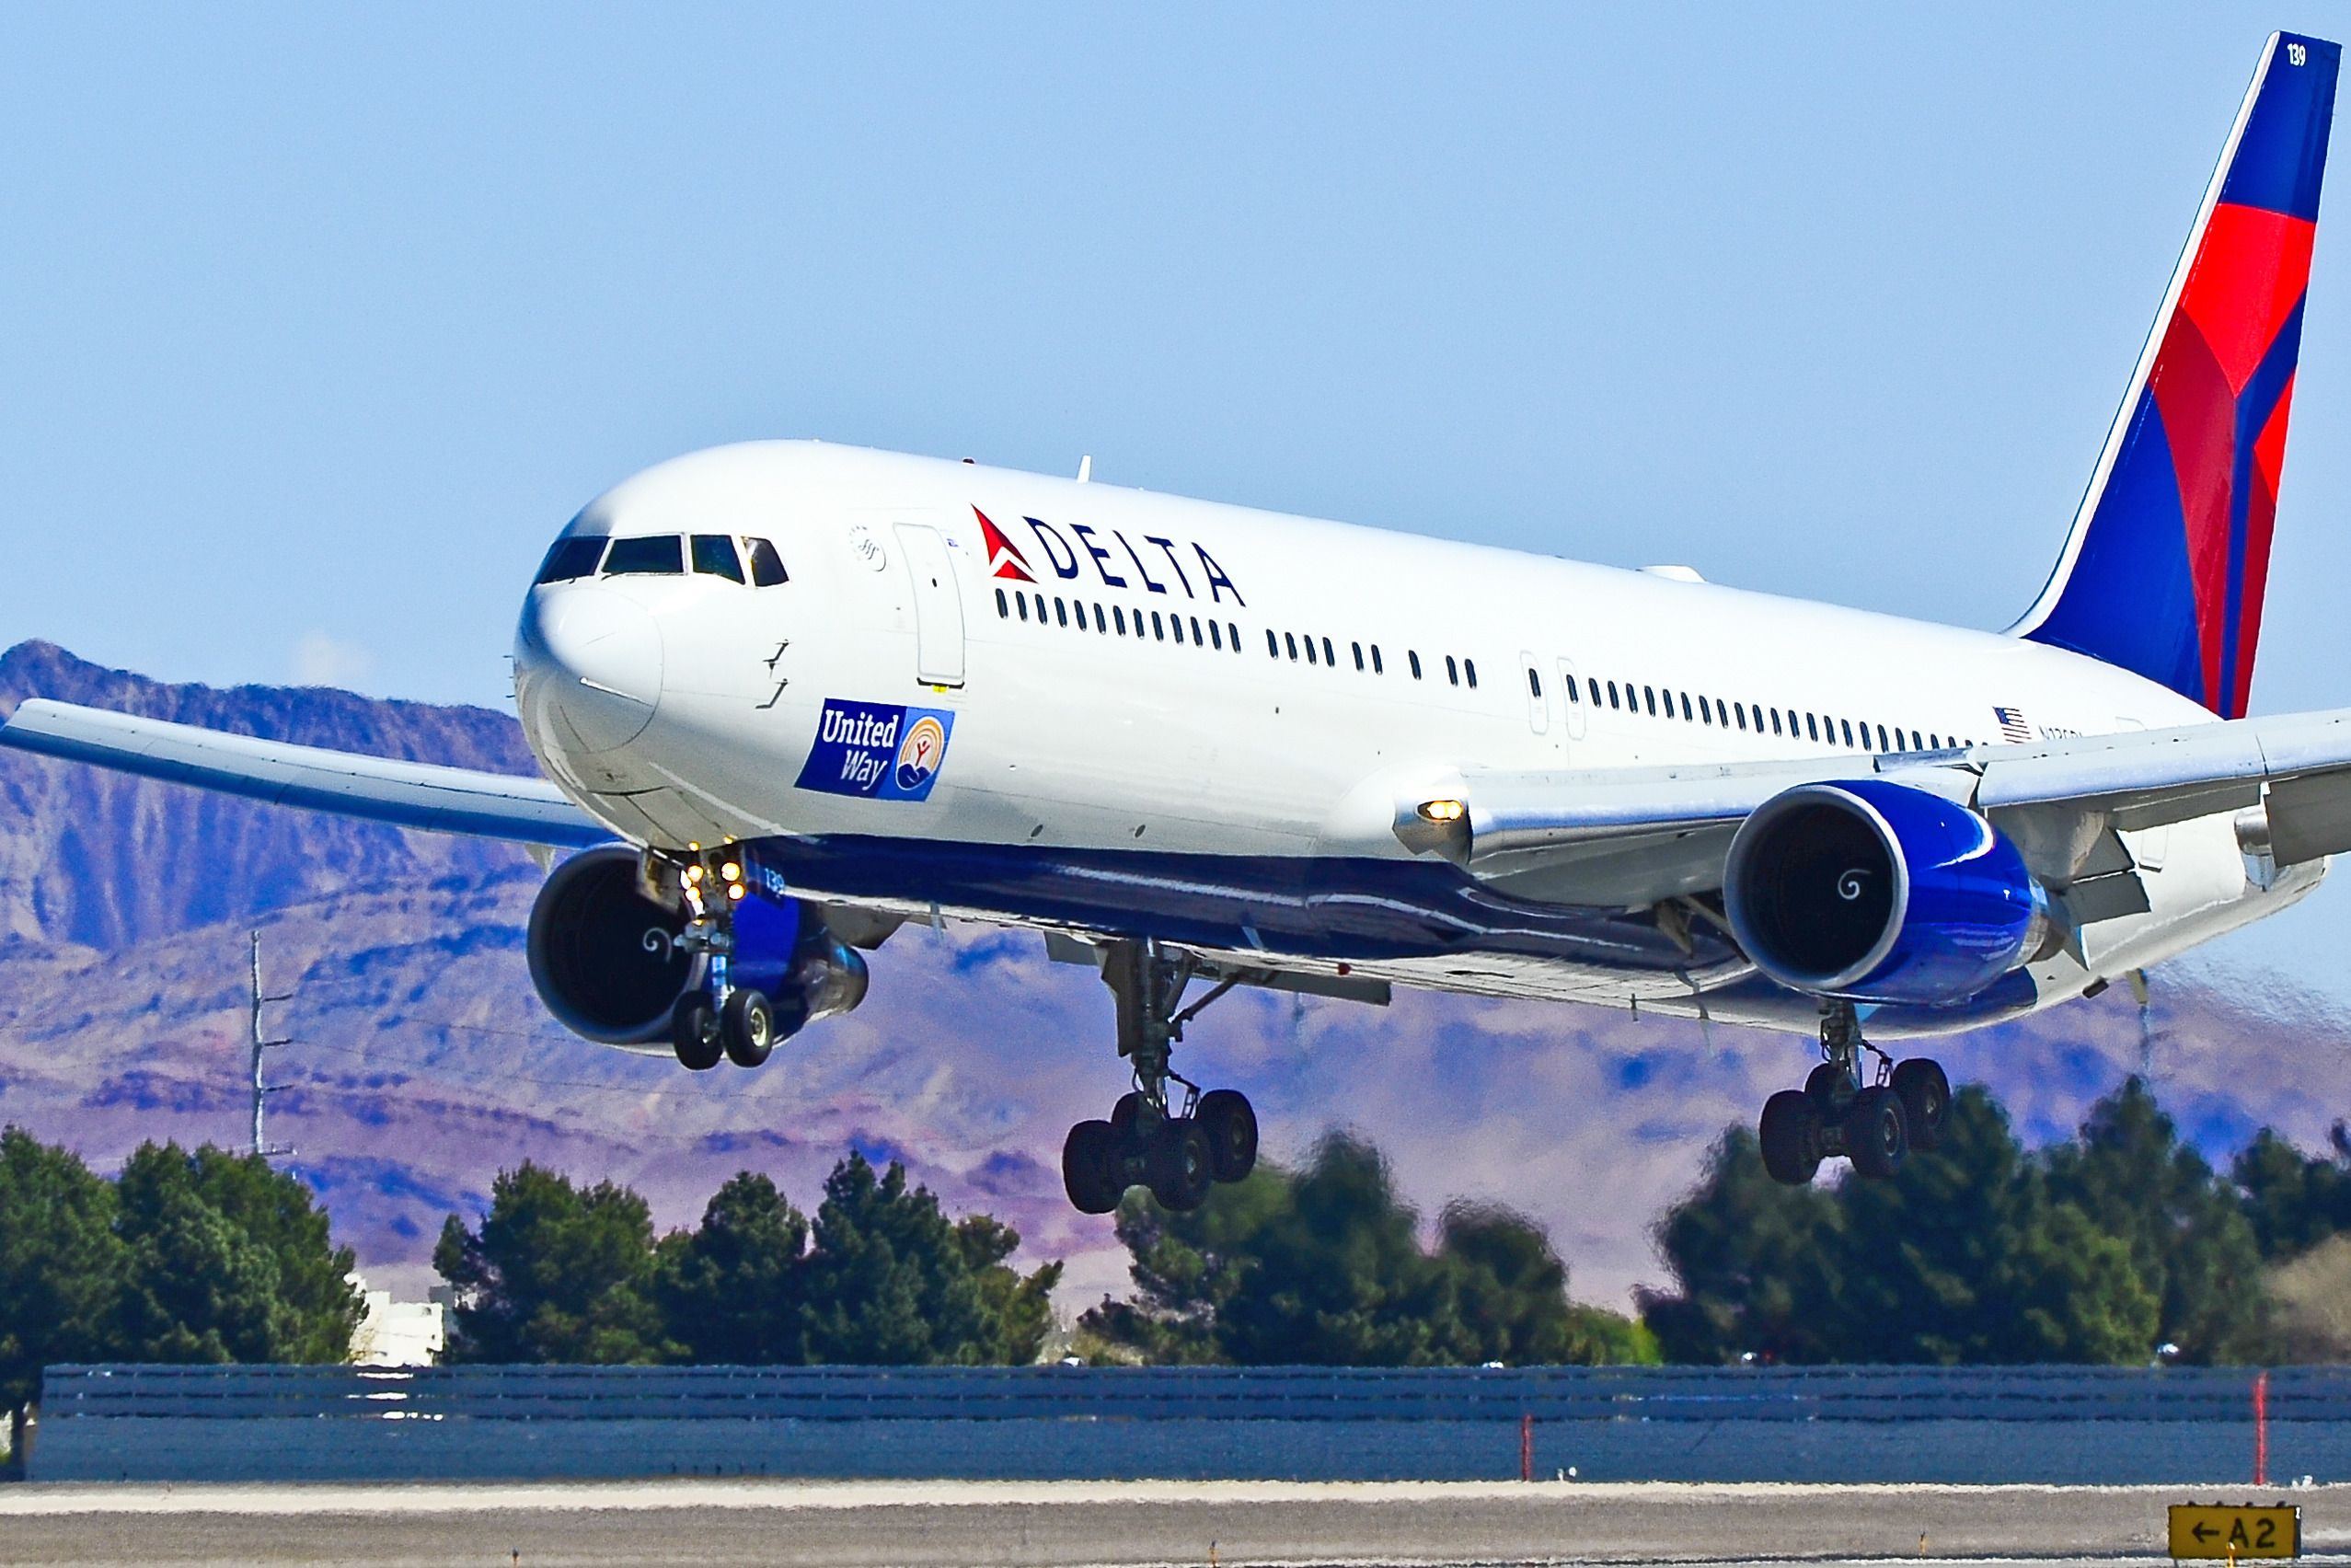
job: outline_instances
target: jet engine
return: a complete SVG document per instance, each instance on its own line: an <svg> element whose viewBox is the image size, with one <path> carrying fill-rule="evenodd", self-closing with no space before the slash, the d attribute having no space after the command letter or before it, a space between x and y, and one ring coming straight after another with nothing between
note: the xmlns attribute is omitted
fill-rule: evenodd
<svg viewBox="0 0 2351 1568"><path fill-rule="evenodd" d="M2059 933L2046 892L2027 869L2018 850L1979 813L1929 791L1880 780L1799 785L1769 800L1744 822L1729 851L1723 892L1729 922L1749 958L1770 978L1793 989L1869 1002L1948 1007L1968 1000L2011 971L2057 951Z"/></svg>
<svg viewBox="0 0 2351 1568"><path fill-rule="evenodd" d="M558 866L541 888L529 921L526 956L533 983L548 1011L570 1031L601 1043L668 1052L672 1009L680 996L707 980L709 959L679 945L687 917L646 897L640 885L637 851L614 846L583 851ZM756 988L769 997L779 1039L819 1019L847 1011L863 1000L869 974L862 956L835 937L817 908L797 900L765 898L755 892L733 905L734 952L728 974L732 986Z"/></svg>

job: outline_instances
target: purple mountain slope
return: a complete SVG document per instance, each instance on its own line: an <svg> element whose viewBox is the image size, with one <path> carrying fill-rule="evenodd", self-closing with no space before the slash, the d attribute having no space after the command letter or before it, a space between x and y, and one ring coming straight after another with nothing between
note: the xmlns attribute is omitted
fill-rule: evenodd
<svg viewBox="0 0 2351 1568"><path fill-rule="evenodd" d="M803 1204L846 1149L903 1159L952 1206L990 1208L1019 1225L1033 1255L1070 1258L1072 1305L1124 1283L1108 1221L1077 1216L1062 1202L1054 1162L1067 1124L1101 1111L1123 1083L1109 1045L1110 997L1089 971L1048 963L1033 937L904 929L877 952L867 1006L789 1043L765 1069L694 1074L568 1038L547 1019L527 986L521 940L537 874L519 855L236 802L0 753L0 1118L78 1147L104 1167L151 1136L237 1143L245 1137L246 929L262 928L268 986L298 993L270 1021L296 1043L272 1056L272 1125L372 1272L417 1289L443 1214L478 1206L496 1170L524 1157L639 1187L665 1224L687 1224L720 1181L744 1166L770 1171ZM1192 1076L1251 1092L1273 1157L1299 1154L1331 1126L1352 1125L1378 1141L1425 1216L1456 1198L1506 1201L1548 1222L1585 1298L1620 1304L1635 1284L1662 1279L1648 1237L1657 1216L1696 1179L1712 1140L1809 1065L1804 1041L1591 1009L1400 994L1390 1009L1242 993L1194 1024L1178 1059ZM2195 1136L2222 1153L2265 1123L2314 1145L2351 1101L2312 1099L2307 1085L2351 1082L2351 1030L2306 1009L2261 1014L2229 995L2158 976L2150 1043L2160 1094ZM2139 1013L2119 988L2095 1000L1950 1042L1941 1054L1956 1077L1988 1082L2034 1140L2064 1135L2146 1050ZM341 693L253 689L260 732L479 767L524 765L510 720L485 711L374 703ZM227 714L246 694L164 686L101 671L35 643L0 659L8 691L29 696L28 668L78 701L121 690L173 717Z"/></svg>

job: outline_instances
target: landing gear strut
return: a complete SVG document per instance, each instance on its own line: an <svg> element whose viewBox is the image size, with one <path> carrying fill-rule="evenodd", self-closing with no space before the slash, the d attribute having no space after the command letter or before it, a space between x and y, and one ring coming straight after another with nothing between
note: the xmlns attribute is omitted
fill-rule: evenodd
<svg viewBox="0 0 2351 1568"><path fill-rule="evenodd" d="M1950 1105L1950 1087L1942 1067L1929 1058L1913 1058L1897 1063L1862 1037L1852 1002L1836 999L1822 1003L1821 1064L1813 1069L1803 1089L1780 1091L1766 1102L1757 1129L1766 1170L1777 1182L1796 1186L1810 1182L1824 1159L1844 1155L1859 1176L1873 1179L1892 1177L1911 1150L1930 1151L1938 1147ZM1864 1076L1863 1053L1876 1057L1875 1074Z"/></svg>
<svg viewBox="0 0 2351 1568"><path fill-rule="evenodd" d="M1111 1212L1129 1187L1146 1185L1164 1207L1191 1210L1204 1202L1214 1182L1239 1182L1254 1170L1258 1138L1256 1117L1246 1097L1229 1089L1204 1092L1170 1067L1171 1050L1188 1022L1238 983L1226 979L1187 1009L1182 995L1197 973L1192 955L1169 953L1156 940L1121 940L1109 948L1101 974L1116 998L1118 1050L1132 1065L1134 1088L1120 1099L1108 1119L1081 1122L1070 1130L1062 1154L1066 1190L1074 1207L1089 1215Z"/></svg>
<svg viewBox="0 0 2351 1568"><path fill-rule="evenodd" d="M778 1034L772 1001L758 989L733 986L729 975L734 949L733 905L744 896L742 861L722 851L709 851L679 868L665 868L684 900L690 918L674 941L679 951L705 957L705 984L680 996L672 1011L672 1042L679 1063L693 1071L709 1070L724 1058L746 1068L761 1066L770 1055Z"/></svg>

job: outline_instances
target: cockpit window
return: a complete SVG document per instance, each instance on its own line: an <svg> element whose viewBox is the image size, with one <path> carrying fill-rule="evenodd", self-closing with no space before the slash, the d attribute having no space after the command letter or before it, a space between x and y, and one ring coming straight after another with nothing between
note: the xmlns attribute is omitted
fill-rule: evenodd
<svg viewBox="0 0 2351 1568"><path fill-rule="evenodd" d="M604 565L605 575L632 574L679 574L683 571L681 541L677 535L615 539Z"/></svg>
<svg viewBox="0 0 2351 1568"><path fill-rule="evenodd" d="M777 549L768 539L756 537L746 537L744 541L749 558L753 585L763 587L780 584L788 582L788 576Z"/></svg>
<svg viewBox="0 0 2351 1568"><path fill-rule="evenodd" d="M540 585L594 575L608 541L603 536L576 536L559 538L547 552L535 582Z"/></svg>
<svg viewBox="0 0 2351 1568"><path fill-rule="evenodd" d="M722 576L740 583L745 580L731 536L716 535L693 535L691 538L693 570L698 573Z"/></svg>

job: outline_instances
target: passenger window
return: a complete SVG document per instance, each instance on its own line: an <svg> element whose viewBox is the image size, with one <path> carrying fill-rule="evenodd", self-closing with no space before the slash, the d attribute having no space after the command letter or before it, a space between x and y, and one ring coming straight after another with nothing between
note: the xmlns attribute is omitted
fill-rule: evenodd
<svg viewBox="0 0 2351 1568"><path fill-rule="evenodd" d="M1230 650L1238 654L1242 651L1241 638L1236 623L1227 623Z"/></svg>
<svg viewBox="0 0 2351 1568"><path fill-rule="evenodd" d="M1124 638L1127 631L1125 618L1123 606L1112 605L1112 616L1117 633Z"/></svg>
<svg viewBox="0 0 2351 1568"><path fill-rule="evenodd" d="M999 612L999 618L1009 619L1010 613L1005 591L997 588L995 594L996 602Z"/></svg>
<svg viewBox="0 0 2351 1568"><path fill-rule="evenodd" d="M1543 696L1539 674L1533 666L1529 665L1526 670L1530 697L1539 699Z"/></svg>
<svg viewBox="0 0 2351 1568"><path fill-rule="evenodd" d="M1460 684L1457 660L1454 655L1446 655L1446 661L1449 684L1457 686Z"/></svg>
<svg viewBox="0 0 2351 1568"><path fill-rule="evenodd" d="M1321 639L1321 644L1325 664L1331 667L1336 668L1335 650L1331 639L1326 636Z"/></svg>
<svg viewBox="0 0 2351 1568"><path fill-rule="evenodd" d="M1884 752L1892 751L1894 747L1888 737L1887 730L1882 723L1876 726L1879 751Z"/></svg>
<svg viewBox="0 0 2351 1568"><path fill-rule="evenodd" d="M1613 710L1619 709L1618 689L1616 683L1612 680L1607 686L1608 707Z"/></svg>
<svg viewBox="0 0 2351 1568"><path fill-rule="evenodd" d="M1093 606L1093 621L1098 633L1107 634L1109 628L1106 616L1101 604L1097 603Z"/></svg>
<svg viewBox="0 0 2351 1568"><path fill-rule="evenodd" d="M1283 636L1283 641L1290 662L1297 662L1299 656L1295 634L1285 632Z"/></svg>
<svg viewBox="0 0 2351 1568"><path fill-rule="evenodd" d="M1151 622L1153 637L1157 640L1166 640L1166 634L1163 628L1161 613L1154 609L1151 613Z"/></svg>
<svg viewBox="0 0 2351 1568"><path fill-rule="evenodd" d="M732 537L725 536L697 534L690 538L693 571L697 573L722 576L740 583L745 580Z"/></svg>
<svg viewBox="0 0 2351 1568"><path fill-rule="evenodd" d="M1781 734L1781 711L1776 709L1770 709L1770 715L1772 732L1775 736Z"/></svg>
<svg viewBox="0 0 2351 1568"><path fill-rule="evenodd" d="M1702 694L1697 698L1697 703L1700 721L1710 726L1714 722L1714 717L1708 698Z"/></svg>
<svg viewBox="0 0 2351 1568"><path fill-rule="evenodd" d="M1211 644L1215 651L1223 651L1224 641L1219 623L1216 622L1212 619L1208 624Z"/></svg>
<svg viewBox="0 0 2351 1568"><path fill-rule="evenodd" d="M1315 640L1311 633L1305 638L1305 647L1306 662L1311 665L1318 664Z"/></svg>
<svg viewBox="0 0 2351 1568"><path fill-rule="evenodd" d="M573 536L558 539L547 553L534 582L540 584L573 580L593 575L608 542L605 536Z"/></svg>
<svg viewBox="0 0 2351 1568"><path fill-rule="evenodd" d="M1646 702L1647 711L1650 716L1656 716L1657 708L1654 691L1654 687L1643 686L1642 690Z"/></svg>
<svg viewBox="0 0 2351 1568"><path fill-rule="evenodd" d="M1815 716L1808 712L1804 717L1807 734L1809 739L1815 743L1819 740L1818 728Z"/></svg>
<svg viewBox="0 0 2351 1568"><path fill-rule="evenodd" d="M1029 617L1027 595L1015 595L1019 608L1020 619L1025 623Z"/></svg>
<svg viewBox="0 0 2351 1568"><path fill-rule="evenodd" d="M1202 646L1201 624L1196 617L1193 617L1190 622L1193 646ZM1221 648L1220 639L1216 645ZM1212 620L1212 628L1214 624Z"/></svg>
<svg viewBox="0 0 2351 1568"><path fill-rule="evenodd" d="M788 575L775 546L765 537L746 537L744 541L750 566L752 585L761 587L783 584L788 581Z"/></svg>
<svg viewBox="0 0 2351 1568"><path fill-rule="evenodd" d="M1689 695L1685 691L1677 693L1680 716L1684 721L1694 721L1695 714Z"/></svg>
<svg viewBox="0 0 2351 1568"><path fill-rule="evenodd" d="M1744 732L1748 728L1746 712L1744 705L1734 704L1733 707L1738 729Z"/></svg>
<svg viewBox="0 0 2351 1568"><path fill-rule="evenodd" d="M1384 674L1384 668L1380 648L1375 643L1371 648L1372 671L1376 674Z"/></svg>
<svg viewBox="0 0 2351 1568"><path fill-rule="evenodd" d="M1054 601L1056 625L1066 628L1068 623L1068 617L1066 602L1057 595Z"/></svg>
<svg viewBox="0 0 2351 1568"><path fill-rule="evenodd" d="M1850 720L1840 721L1844 745L1850 747L1855 745Z"/></svg>
<svg viewBox="0 0 2351 1568"><path fill-rule="evenodd" d="M1275 633L1270 627L1266 631L1269 657L1279 658L1279 648Z"/></svg>
<svg viewBox="0 0 2351 1568"><path fill-rule="evenodd" d="M1465 658L1464 663L1466 681L1469 687L1475 689L1479 684L1473 659Z"/></svg>
<svg viewBox="0 0 2351 1568"><path fill-rule="evenodd" d="M614 540L603 566L605 575L638 574L683 574L682 541L678 536L661 536Z"/></svg>
<svg viewBox="0 0 2351 1568"><path fill-rule="evenodd" d="M1358 641L1351 643L1354 667L1359 673L1365 670L1366 666L1363 645Z"/></svg>
<svg viewBox="0 0 2351 1568"><path fill-rule="evenodd" d="M1418 680L1423 679L1423 669L1416 651L1408 650L1408 659L1412 678Z"/></svg>

